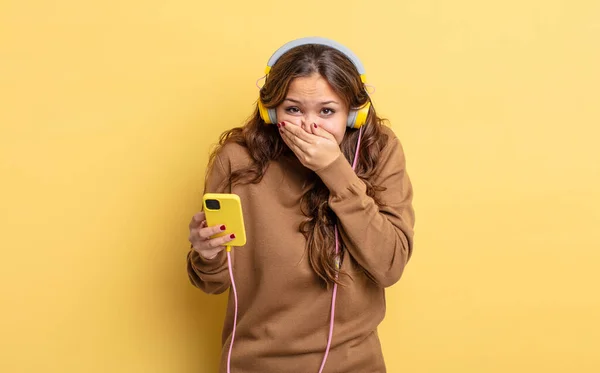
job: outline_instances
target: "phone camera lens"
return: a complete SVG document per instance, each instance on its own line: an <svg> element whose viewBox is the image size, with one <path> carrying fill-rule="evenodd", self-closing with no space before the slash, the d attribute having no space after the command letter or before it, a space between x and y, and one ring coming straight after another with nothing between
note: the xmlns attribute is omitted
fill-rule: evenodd
<svg viewBox="0 0 600 373"><path fill-rule="evenodd" d="M220 208L220 203L218 200L212 199L207 199L206 202L206 207L211 210L219 210Z"/></svg>

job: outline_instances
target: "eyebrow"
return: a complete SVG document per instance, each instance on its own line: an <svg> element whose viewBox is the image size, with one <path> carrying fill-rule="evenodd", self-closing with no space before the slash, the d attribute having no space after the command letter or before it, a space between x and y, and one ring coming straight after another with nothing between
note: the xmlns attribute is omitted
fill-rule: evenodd
<svg viewBox="0 0 600 373"><path fill-rule="evenodd" d="M335 104L339 105L339 103L333 100L328 100L330 101L325 101L318 103L321 105ZM290 98L286 98L285 101L289 101L298 104L302 104L302 102L298 100Z"/></svg>

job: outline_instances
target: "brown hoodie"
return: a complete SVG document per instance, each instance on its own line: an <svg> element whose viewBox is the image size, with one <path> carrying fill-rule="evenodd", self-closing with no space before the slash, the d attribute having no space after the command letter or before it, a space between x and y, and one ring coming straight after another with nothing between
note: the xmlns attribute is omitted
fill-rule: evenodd
<svg viewBox="0 0 600 373"><path fill-rule="evenodd" d="M205 192L234 193L240 195L246 225L247 245L232 249L233 270L239 301L238 320L231 361L231 373L297 373L318 372L327 343L332 292L324 287L309 265L305 249L306 241L298 226L306 218L300 210L300 199L307 189L304 184L311 171L305 168L293 157L284 157L270 164L259 184L234 185L232 190L219 188L232 172L251 163L246 148L236 144L228 144L221 149L208 176ZM339 277L344 284L338 288L333 339L324 372L348 373L385 372L385 365L376 329L385 316L385 289L399 280L412 253L414 217L411 183L405 169L405 158L401 144L390 128L382 127L389 140L378 160L381 165L380 173L373 177L372 183L388 189L377 193L385 207L379 207L366 193L366 186L355 174L346 158L342 155L330 165L316 173L330 190L329 205L337 216L340 236L346 247L341 269L353 278ZM222 293L231 287L226 255L223 251L213 259L207 261L192 249L188 255L187 270L192 284L210 294ZM234 295L230 293L222 340L223 345L220 372L226 372L226 362L233 325Z"/></svg>

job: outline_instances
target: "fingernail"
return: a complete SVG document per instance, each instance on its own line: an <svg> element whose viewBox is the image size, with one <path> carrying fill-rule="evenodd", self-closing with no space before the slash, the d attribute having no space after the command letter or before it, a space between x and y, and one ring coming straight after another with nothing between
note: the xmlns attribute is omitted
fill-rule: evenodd
<svg viewBox="0 0 600 373"><path fill-rule="evenodd" d="M235 234L231 234L230 237L231 239L235 239Z"/></svg>
<svg viewBox="0 0 600 373"><path fill-rule="evenodd" d="M281 125L283 127L285 127L285 122L282 122Z"/></svg>
<svg viewBox="0 0 600 373"><path fill-rule="evenodd" d="M281 124L279 123L277 123L277 127L280 128L281 126Z"/></svg>
<svg viewBox="0 0 600 373"><path fill-rule="evenodd" d="M313 123L314 128L317 128L317 124L315 123Z"/></svg>
<svg viewBox="0 0 600 373"><path fill-rule="evenodd" d="M220 228L220 230L225 231L223 230L227 230L226 229L225 225L221 225Z"/></svg>

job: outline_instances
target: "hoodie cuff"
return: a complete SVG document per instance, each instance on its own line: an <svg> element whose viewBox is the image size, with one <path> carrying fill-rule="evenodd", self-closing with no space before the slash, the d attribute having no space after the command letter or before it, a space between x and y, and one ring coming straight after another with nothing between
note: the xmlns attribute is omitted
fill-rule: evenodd
<svg viewBox="0 0 600 373"><path fill-rule="evenodd" d="M326 167L316 172L333 195L342 195L353 187L359 187L362 183L342 153L340 154L336 160Z"/></svg>
<svg viewBox="0 0 600 373"><path fill-rule="evenodd" d="M206 274L211 274L215 273L226 263L227 259L226 255L224 250L218 253L215 257L211 259L207 259L203 257L197 252L194 250L190 250L190 258L191 264L196 271Z"/></svg>

